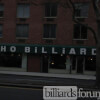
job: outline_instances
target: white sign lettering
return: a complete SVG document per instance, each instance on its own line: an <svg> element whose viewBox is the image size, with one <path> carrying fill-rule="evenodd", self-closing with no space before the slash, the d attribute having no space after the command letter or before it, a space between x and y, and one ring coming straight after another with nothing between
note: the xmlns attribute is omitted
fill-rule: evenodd
<svg viewBox="0 0 100 100"><path fill-rule="evenodd" d="M6 52L6 46L1 46L1 52Z"/></svg>
<svg viewBox="0 0 100 100"><path fill-rule="evenodd" d="M76 53L74 48L71 48L69 54L76 54Z"/></svg>
<svg viewBox="0 0 100 100"><path fill-rule="evenodd" d="M52 47L52 54L58 54L58 52L56 52L54 47Z"/></svg>
<svg viewBox="0 0 100 100"><path fill-rule="evenodd" d="M44 47L42 47L42 53L46 53L48 52L44 50Z"/></svg>
<svg viewBox="0 0 100 100"><path fill-rule="evenodd" d="M30 47L25 47L25 53L30 53Z"/></svg>
<svg viewBox="0 0 100 100"><path fill-rule="evenodd" d="M96 55L96 49L94 49L96 48L92 49L92 55Z"/></svg>
<svg viewBox="0 0 100 100"><path fill-rule="evenodd" d="M11 46L10 49L11 52L16 52L16 47L15 46Z"/></svg>
<svg viewBox="0 0 100 100"><path fill-rule="evenodd" d="M86 55L86 48L80 48L80 54L82 55Z"/></svg>

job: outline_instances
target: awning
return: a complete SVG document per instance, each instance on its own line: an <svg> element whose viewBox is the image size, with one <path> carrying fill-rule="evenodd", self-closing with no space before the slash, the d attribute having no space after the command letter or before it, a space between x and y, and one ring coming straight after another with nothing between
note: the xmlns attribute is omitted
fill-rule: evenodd
<svg viewBox="0 0 100 100"><path fill-rule="evenodd" d="M25 53L40 54L62 54L77 55L96 55L96 47L92 46L74 46L70 45L72 46L62 45L41 45L37 44L39 45L35 44L0 44L0 52L3 53L11 52L12 53Z"/></svg>

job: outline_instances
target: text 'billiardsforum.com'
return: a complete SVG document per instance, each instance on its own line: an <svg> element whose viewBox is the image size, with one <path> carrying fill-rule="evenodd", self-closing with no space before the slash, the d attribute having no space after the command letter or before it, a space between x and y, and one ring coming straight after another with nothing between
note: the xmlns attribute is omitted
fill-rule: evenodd
<svg viewBox="0 0 100 100"><path fill-rule="evenodd" d="M97 100L100 100L100 91L97 91L93 90L95 91L91 90L84 90L83 88L79 88L76 86L44 86L43 89L43 99L46 100L77 100L79 98L97 98Z"/></svg>

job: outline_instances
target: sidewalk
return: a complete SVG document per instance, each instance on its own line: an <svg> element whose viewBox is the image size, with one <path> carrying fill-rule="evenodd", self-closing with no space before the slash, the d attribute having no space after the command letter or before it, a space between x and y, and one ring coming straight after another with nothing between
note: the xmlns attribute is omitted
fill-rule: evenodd
<svg viewBox="0 0 100 100"><path fill-rule="evenodd" d="M96 80L96 77L92 75L83 75L69 74L58 74L46 73L32 72L21 72L7 71L0 71L0 74L4 74L15 75L30 76L35 76L48 77L53 77L62 78L66 78L79 79L92 80Z"/></svg>

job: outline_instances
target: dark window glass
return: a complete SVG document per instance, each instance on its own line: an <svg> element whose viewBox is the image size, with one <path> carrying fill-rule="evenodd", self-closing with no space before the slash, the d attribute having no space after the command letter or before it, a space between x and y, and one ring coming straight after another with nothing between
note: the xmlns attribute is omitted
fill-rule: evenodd
<svg viewBox="0 0 100 100"><path fill-rule="evenodd" d="M53 3L46 3L45 6L45 17L56 17L57 15L57 4Z"/></svg>
<svg viewBox="0 0 100 100"><path fill-rule="evenodd" d="M66 60L66 56L64 54L63 56L57 55L51 55L50 60L50 68L57 69L66 69L66 64L65 66Z"/></svg>
<svg viewBox="0 0 100 100"><path fill-rule="evenodd" d="M16 54L18 53L13 54L9 53L0 53L0 67L10 67L11 68L12 67L21 68L22 56L21 54Z"/></svg>
<svg viewBox="0 0 100 100"><path fill-rule="evenodd" d="M51 11L51 16L56 17L57 15L57 4L52 4Z"/></svg>
<svg viewBox="0 0 100 100"><path fill-rule="evenodd" d="M80 25L76 24L74 26L74 39L79 39L80 37Z"/></svg>
<svg viewBox="0 0 100 100"><path fill-rule="evenodd" d="M21 25L17 25L16 30L16 36L19 37L24 37L22 38L27 37L28 37L29 27L29 25L25 24L23 25L22 23Z"/></svg>
<svg viewBox="0 0 100 100"><path fill-rule="evenodd" d="M50 6L51 5L47 4L45 6L45 16L48 17L50 16Z"/></svg>
<svg viewBox="0 0 100 100"><path fill-rule="evenodd" d="M4 13L4 5L2 4L0 4L0 17L3 17Z"/></svg>
<svg viewBox="0 0 100 100"><path fill-rule="evenodd" d="M75 17L82 17L83 18L88 17L89 4L87 3L75 3Z"/></svg>
<svg viewBox="0 0 100 100"><path fill-rule="evenodd" d="M81 14L81 10L79 9L75 9L75 16L80 16Z"/></svg>
<svg viewBox="0 0 100 100"><path fill-rule="evenodd" d="M46 38L56 38L56 24L45 24L44 27L44 33L43 37Z"/></svg>
<svg viewBox="0 0 100 100"><path fill-rule="evenodd" d="M73 56L72 63L72 70L76 70L76 56Z"/></svg>
<svg viewBox="0 0 100 100"><path fill-rule="evenodd" d="M83 39L87 39L87 27L83 26L81 28L81 38Z"/></svg>
<svg viewBox="0 0 100 100"><path fill-rule="evenodd" d="M0 37L2 37L2 32L3 34L2 30L3 31L2 27L3 29L3 25L0 24Z"/></svg>
<svg viewBox="0 0 100 100"><path fill-rule="evenodd" d="M74 27L74 33L73 37L74 35L74 39L87 39L87 27L84 26L79 24L75 24Z"/></svg>
<svg viewBox="0 0 100 100"><path fill-rule="evenodd" d="M87 56L85 59L85 70L90 71L96 71L96 57L94 56Z"/></svg>
<svg viewBox="0 0 100 100"><path fill-rule="evenodd" d="M20 18L29 18L30 14L30 10L29 6L30 8L29 4L19 4L17 8L17 17Z"/></svg>

